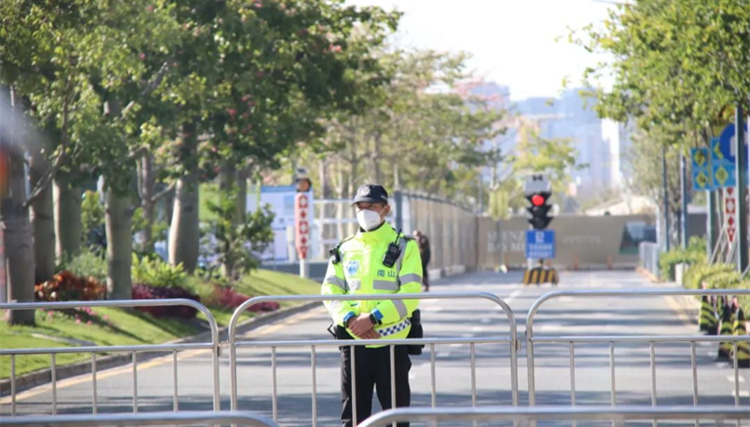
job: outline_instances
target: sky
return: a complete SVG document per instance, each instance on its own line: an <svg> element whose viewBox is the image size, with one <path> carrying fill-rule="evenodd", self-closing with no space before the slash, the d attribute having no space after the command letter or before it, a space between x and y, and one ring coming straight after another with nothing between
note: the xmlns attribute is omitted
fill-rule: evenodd
<svg viewBox="0 0 750 427"><path fill-rule="evenodd" d="M563 79L568 78L572 86L579 82L584 69L602 59L567 41L569 27L579 29L589 24L599 25L607 16L607 9L613 6L604 0L400 0L347 0L347 4L380 6L388 10L396 9L404 13L393 43L402 48L428 48L442 51L467 52L473 56L468 65L478 75L502 85L510 86L511 98L516 101L530 97L557 97L562 89Z"/></svg>

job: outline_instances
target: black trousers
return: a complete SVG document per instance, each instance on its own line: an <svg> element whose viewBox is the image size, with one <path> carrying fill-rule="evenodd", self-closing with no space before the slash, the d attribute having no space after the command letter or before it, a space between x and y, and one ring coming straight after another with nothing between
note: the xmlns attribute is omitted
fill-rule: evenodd
<svg viewBox="0 0 750 427"><path fill-rule="evenodd" d="M342 423L344 427L352 427L363 421L371 415L372 409L373 387L377 392L377 396L381 406L384 410L391 409L390 350L389 346L378 348L368 348L361 346L355 347L357 414L357 420L353 424L352 403L351 347L342 347L341 353L342 413ZM410 407L410 395L409 374L411 363L406 346L395 346L396 407ZM398 423L398 427L408 427L410 423Z"/></svg>

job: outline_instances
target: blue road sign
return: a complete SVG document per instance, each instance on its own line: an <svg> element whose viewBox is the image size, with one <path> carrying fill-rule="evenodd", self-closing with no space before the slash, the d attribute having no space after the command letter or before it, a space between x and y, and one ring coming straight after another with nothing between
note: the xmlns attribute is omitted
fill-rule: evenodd
<svg viewBox="0 0 750 427"><path fill-rule="evenodd" d="M708 148L703 147L701 148L695 148L691 149L690 153L692 165L692 177L693 187L695 191L706 190L713 190L714 188L713 171L711 167L711 156Z"/></svg>
<svg viewBox="0 0 750 427"><path fill-rule="evenodd" d="M720 136L711 140L711 159L712 177L716 188L732 187L736 186L736 178L735 173L736 169L735 160L735 154L732 140L735 138L735 124L730 122L723 130Z"/></svg>
<svg viewBox="0 0 750 427"><path fill-rule="evenodd" d="M554 230L528 230L526 236L526 257L533 259L551 259L555 258L555 234Z"/></svg>

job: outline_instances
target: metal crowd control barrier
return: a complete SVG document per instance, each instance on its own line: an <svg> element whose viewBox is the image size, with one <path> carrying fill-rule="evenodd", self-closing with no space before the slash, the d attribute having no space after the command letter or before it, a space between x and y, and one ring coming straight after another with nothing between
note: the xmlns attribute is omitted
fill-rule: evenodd
<svg viewBox="0 0 750 427"><path fill-rule="evenodd" d="M211 332L211 342L174 344L63 347L45 348L22 348L0 349L0 356L10 356L11 404L11 415L16 416L16 388L15 357L18 355L51 354L52 413L57 414L57 401L56 354L91 353L92 395L92 413L97 414L97 353L120 352L132 352L133 386L133 412L138 413L137 353L150 352L173 352L173 373L174 381L173 408L176 412L178 408L177 365L177 352L183 350L212 350L213 382L213 407L216 411L220 410L219 365L219 341L218 326L211 312L201 304L191 299L160 299L153 300L70 301L66 302L9 303L0 304L0 310L67 309L99 307L117 307L124 308L166 306L187 306L195 308L206 316Z"/></svg>
<svg viewBox="0 0 750 427"><path fill-rule="evenodd" d="M452 344L456 343L471 344L472 404L476 405L476 385L475 344L502 343L510 344L512 405L518 406L517 350L518 344L515 318L508 304L493 294L484 292L447 292L443 293L431 292L422 294L352 295L335 296L331 295L310 295L262 296L249 299L236 309L229 323L228 336L230 355L231 389L231 410L237 410L238 402L237 358L236 351L238 347L270 347L272 356L272 406L273 420L278 423L276 372L276 347L311 347L312 389L312 425L317 427L316 346L325 347L383 345L385 341L380 339L368 340L295 340L249 341L237 342L236 331L240 315L254 304L265 302L353 301L394 299L398 300L413 299L484 299L494 302L504 311L509 323L510 335L493 338L441 338L386 340L390 346L390 366L392 407L396 407L395 376L395 345L430 345L431 383L432 406L436 407L435 352L435 344ZM352 390L356 390L355 352L351 351ZM356 393L353 393L352 402L353 419L357 420Z"/></svg>
<svg viewBox="0 0 750 427"><path fill-rule="evenodd" d="M615 343L650 343L651 389L652 407L657 405L656 387L655 348L657 342L685 342L691 344L691 354L693 405L698 405L698 386L696 356L696 342L732 342L735 354L737 353L737 342L750 341L750 336L736 336L722 335L717 336L691 335L618 335L614 336L596 335L534 336L533 327L536 314L542 304L551 299L565 296L570 297L647 297L676 296L700 296L704 295L719 296L750 295L750 289L698 290L676 289L672 290L658 289L644 289L642 290L603 290L585 291L574 290L550 292L537 299L529 310L526 325L527 359L529 399L530 406L535 406L534 345L538 343L567 343L571 346L569 352L570 358L571 404L575 407L575 343L609 343L610 367L611 401L612 406L617 405L617 395L615 379ZM735 407L740 405L740 383L737 357L734 359Z"/></svg>
<svg viewBox="0 0 750 427"><path fill-rule="evenodd" d="M248 412L236 412L232 411L218 412L187 412L163 412L132 414L67 415L44 416L25 416L3 419L3 426L19 426L30 427L34 426L47 427L70 427L87 426L95 427L115 425L119 426L138 426L189 425L193 426L197 424L212 425L231 423L242 426L265 427L279 427L275 423L262 416Z"/></svg>
<svg viewBox="0 0 750 427"><path fill-rule="evenodd" d="M403 408L388 410L377 414L364 421L359 427L372 427L385 426L395 422L420 421L436 423L440 421L498 421L531 422L548 420L555 421L584 421L601 420L617 422L634 421L716 420L718 426L725 420L741 420L750 419L750 409L730 406L713 406L704 408L688 406L666 406L662 407L636 406L607 407L597 406L562 407L557 406L521 408L517 407L445 408L434 409L428 408Z"/></svg>

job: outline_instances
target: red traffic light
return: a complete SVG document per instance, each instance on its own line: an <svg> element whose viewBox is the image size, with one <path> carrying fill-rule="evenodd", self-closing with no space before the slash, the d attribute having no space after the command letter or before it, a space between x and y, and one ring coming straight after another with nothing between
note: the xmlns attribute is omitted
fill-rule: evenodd
<svg viewBox="0 0 750 427"><path fill-rule="evenodd" d="M536 194L531 197L531 203L535 206L541 206L545 203L546 199L542 196L538 194Z"/></svg>

